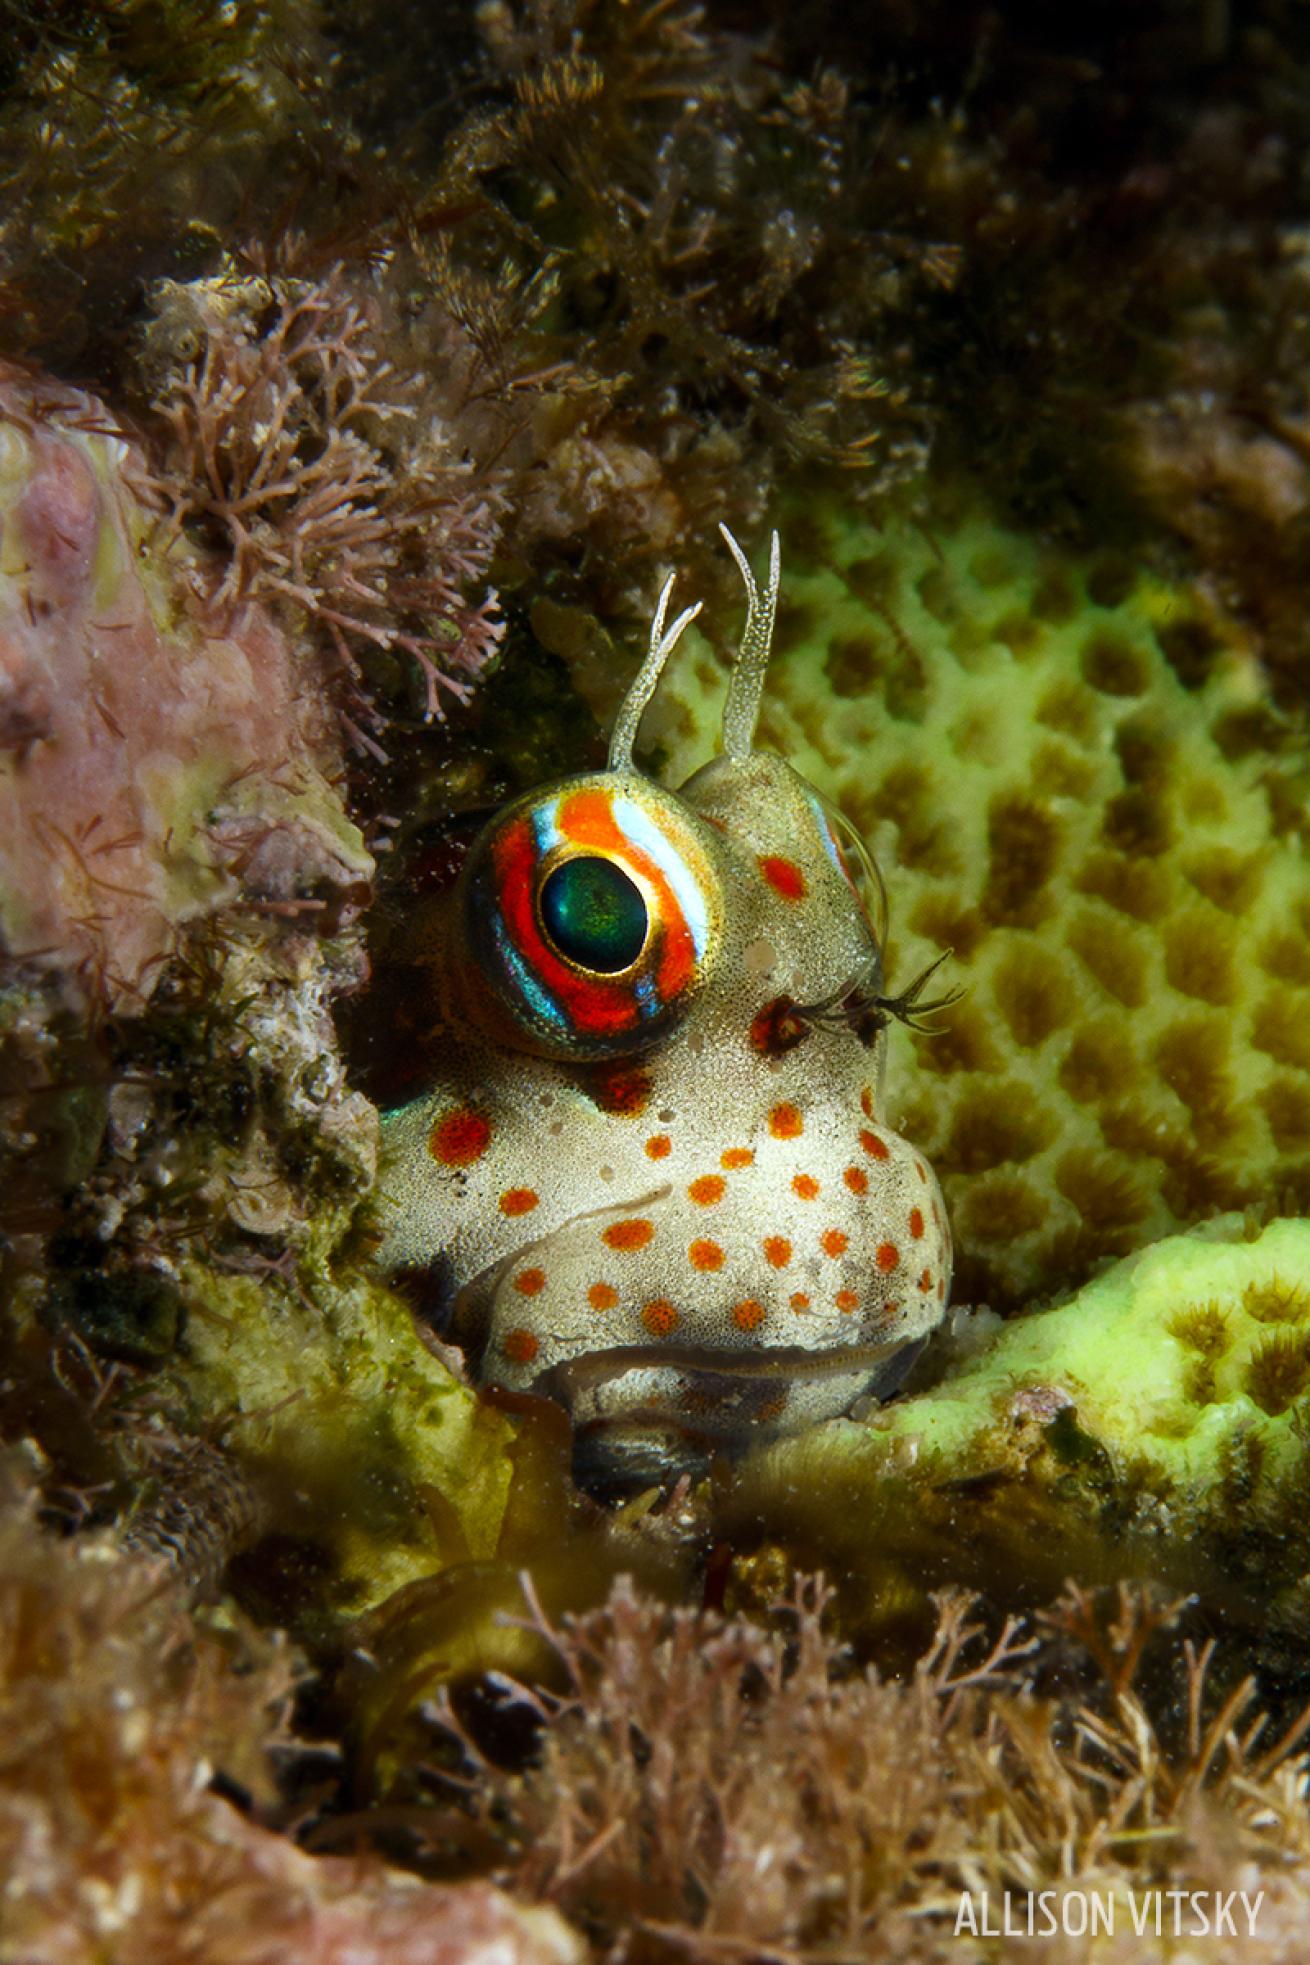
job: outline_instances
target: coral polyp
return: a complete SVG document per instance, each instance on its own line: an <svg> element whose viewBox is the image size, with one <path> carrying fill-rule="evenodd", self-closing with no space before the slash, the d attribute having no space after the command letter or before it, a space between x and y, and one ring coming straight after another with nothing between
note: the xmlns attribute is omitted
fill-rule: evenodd
<svg viewBox="0 0 1310 1965"><path fill-rule="evenodd" d="M958 1232L961 1293L1008 1306L1077 1280L1097 1258L1126 1252L1225 1207L1283 1204L1310 1191L1310 961L1310 875L1304 845L1310 812L1295 725L1269 701L1258 659L1238 626L1187 587L1170 585L1118 555L1081 556L1008 530L969 491L942 487L875 527L834 501L806 513L763 733L859 826L875 851L892 895L891 984L950 948L949 978L965 992L892 1072L890 1109L941 1170ZM678 769L708 753L722 682L701 641L678 655L651 732Z"/></svg>

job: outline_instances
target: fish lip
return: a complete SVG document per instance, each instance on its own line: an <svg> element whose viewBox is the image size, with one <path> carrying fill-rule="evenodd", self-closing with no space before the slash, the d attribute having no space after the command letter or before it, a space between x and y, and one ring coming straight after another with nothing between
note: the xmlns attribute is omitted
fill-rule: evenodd
<svg viewBox="0 0 1310 1965"><path fill-rule="evenodd" d="M914 1338L907 1334L862 1344L814 1348L801 1346L771 1347L766 1351L720 1350L706 1346L658 1344L609 1347L551 1365L533 1381L532 1390L556 1398L570 1407L578 1394L632 1371L655 1368L693 1373L701 1376L750 1382L784 1380L788 1383L809 1382L873 1371Z"/></svg>

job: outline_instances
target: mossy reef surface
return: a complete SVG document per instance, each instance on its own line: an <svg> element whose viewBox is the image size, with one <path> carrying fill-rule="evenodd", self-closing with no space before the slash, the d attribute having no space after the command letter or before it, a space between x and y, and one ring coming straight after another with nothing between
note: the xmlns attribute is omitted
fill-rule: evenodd
<svg viewBox="0 0 1310 1965"><path fill-rule="evenodd" d="M1086 11L891 0L867 21L808 5L551 0L506 4L0 0L0 1965L208 1959L413 1962L967 1959L1004 1954L953 1931L960 1891L1264 1890L1260 1924L1225 1955L1299 1961L1310 1911L1304 1703L1310 1692L1310 779L1304 701L1310 678L1310 25L1292 5L1116 0ZM716 524L751 544L781 528L784 592L761 731L867 838L888 890L892 987L951 951L938 1030L893 1033L889 1116L941 1173L959 1251L954 1310L902 1396L621 1500L580 1489L561 1407L469 1385L459 1354L380 1273L379 1116L437 1069L415 945L484 814L535 783L597 765L666 574L707 603L642 729L641 759L674 785L710 754L739 617ZM1159 1957L1122 1914L1115 1935L1034 1944L1049 1959Z"/></svg>

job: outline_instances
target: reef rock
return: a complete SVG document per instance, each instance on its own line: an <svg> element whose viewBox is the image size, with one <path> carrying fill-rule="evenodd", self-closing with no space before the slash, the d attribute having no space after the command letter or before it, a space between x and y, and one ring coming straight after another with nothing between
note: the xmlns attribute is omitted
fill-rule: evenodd
<svg viewBox="0 0 1310 1965"><path fill-rule="evenodd" d="M163 550L158 507L139 446L95 398L5 364L0 367L0 901L0 943L11 958L74 982L80 997L129 1012L146 1002L182 926L222 906L340 921L367 891L372 861L334 783L339 748L326 697L283 627L265 609L246 603L220 611L208 600L196 550L179 539Z"/></svg>

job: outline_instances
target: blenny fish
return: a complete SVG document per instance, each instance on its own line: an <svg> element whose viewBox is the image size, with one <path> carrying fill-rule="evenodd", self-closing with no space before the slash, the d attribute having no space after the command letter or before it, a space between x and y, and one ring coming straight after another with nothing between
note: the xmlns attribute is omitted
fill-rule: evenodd
<svg viewBox="0 0 1310 1965"><path fill-rule="evenodd" d="M425 1272L476 1381L560 1399L574 1420L579 1472L622 1483L652 1479L846 1411L861 1395L892 1390L948 1301L952 1244L937 1181L925 1158L885 1123L881 1089L888 1026L936 1006L918 1002L923 976L898 1000L885 996L873 870L854 832L782 758L752 748L780 585L777 534L763 595L736 540L721 527L746 585L747 619L722 718L723 752L672 793L633 766L638 725L668 657L699 605L666 626L673 577L661 593L646 658L616 720L606 769L547 784L501 810L474 841L427 950L440 1082L385 1119L385 1264Z"/></svg>

